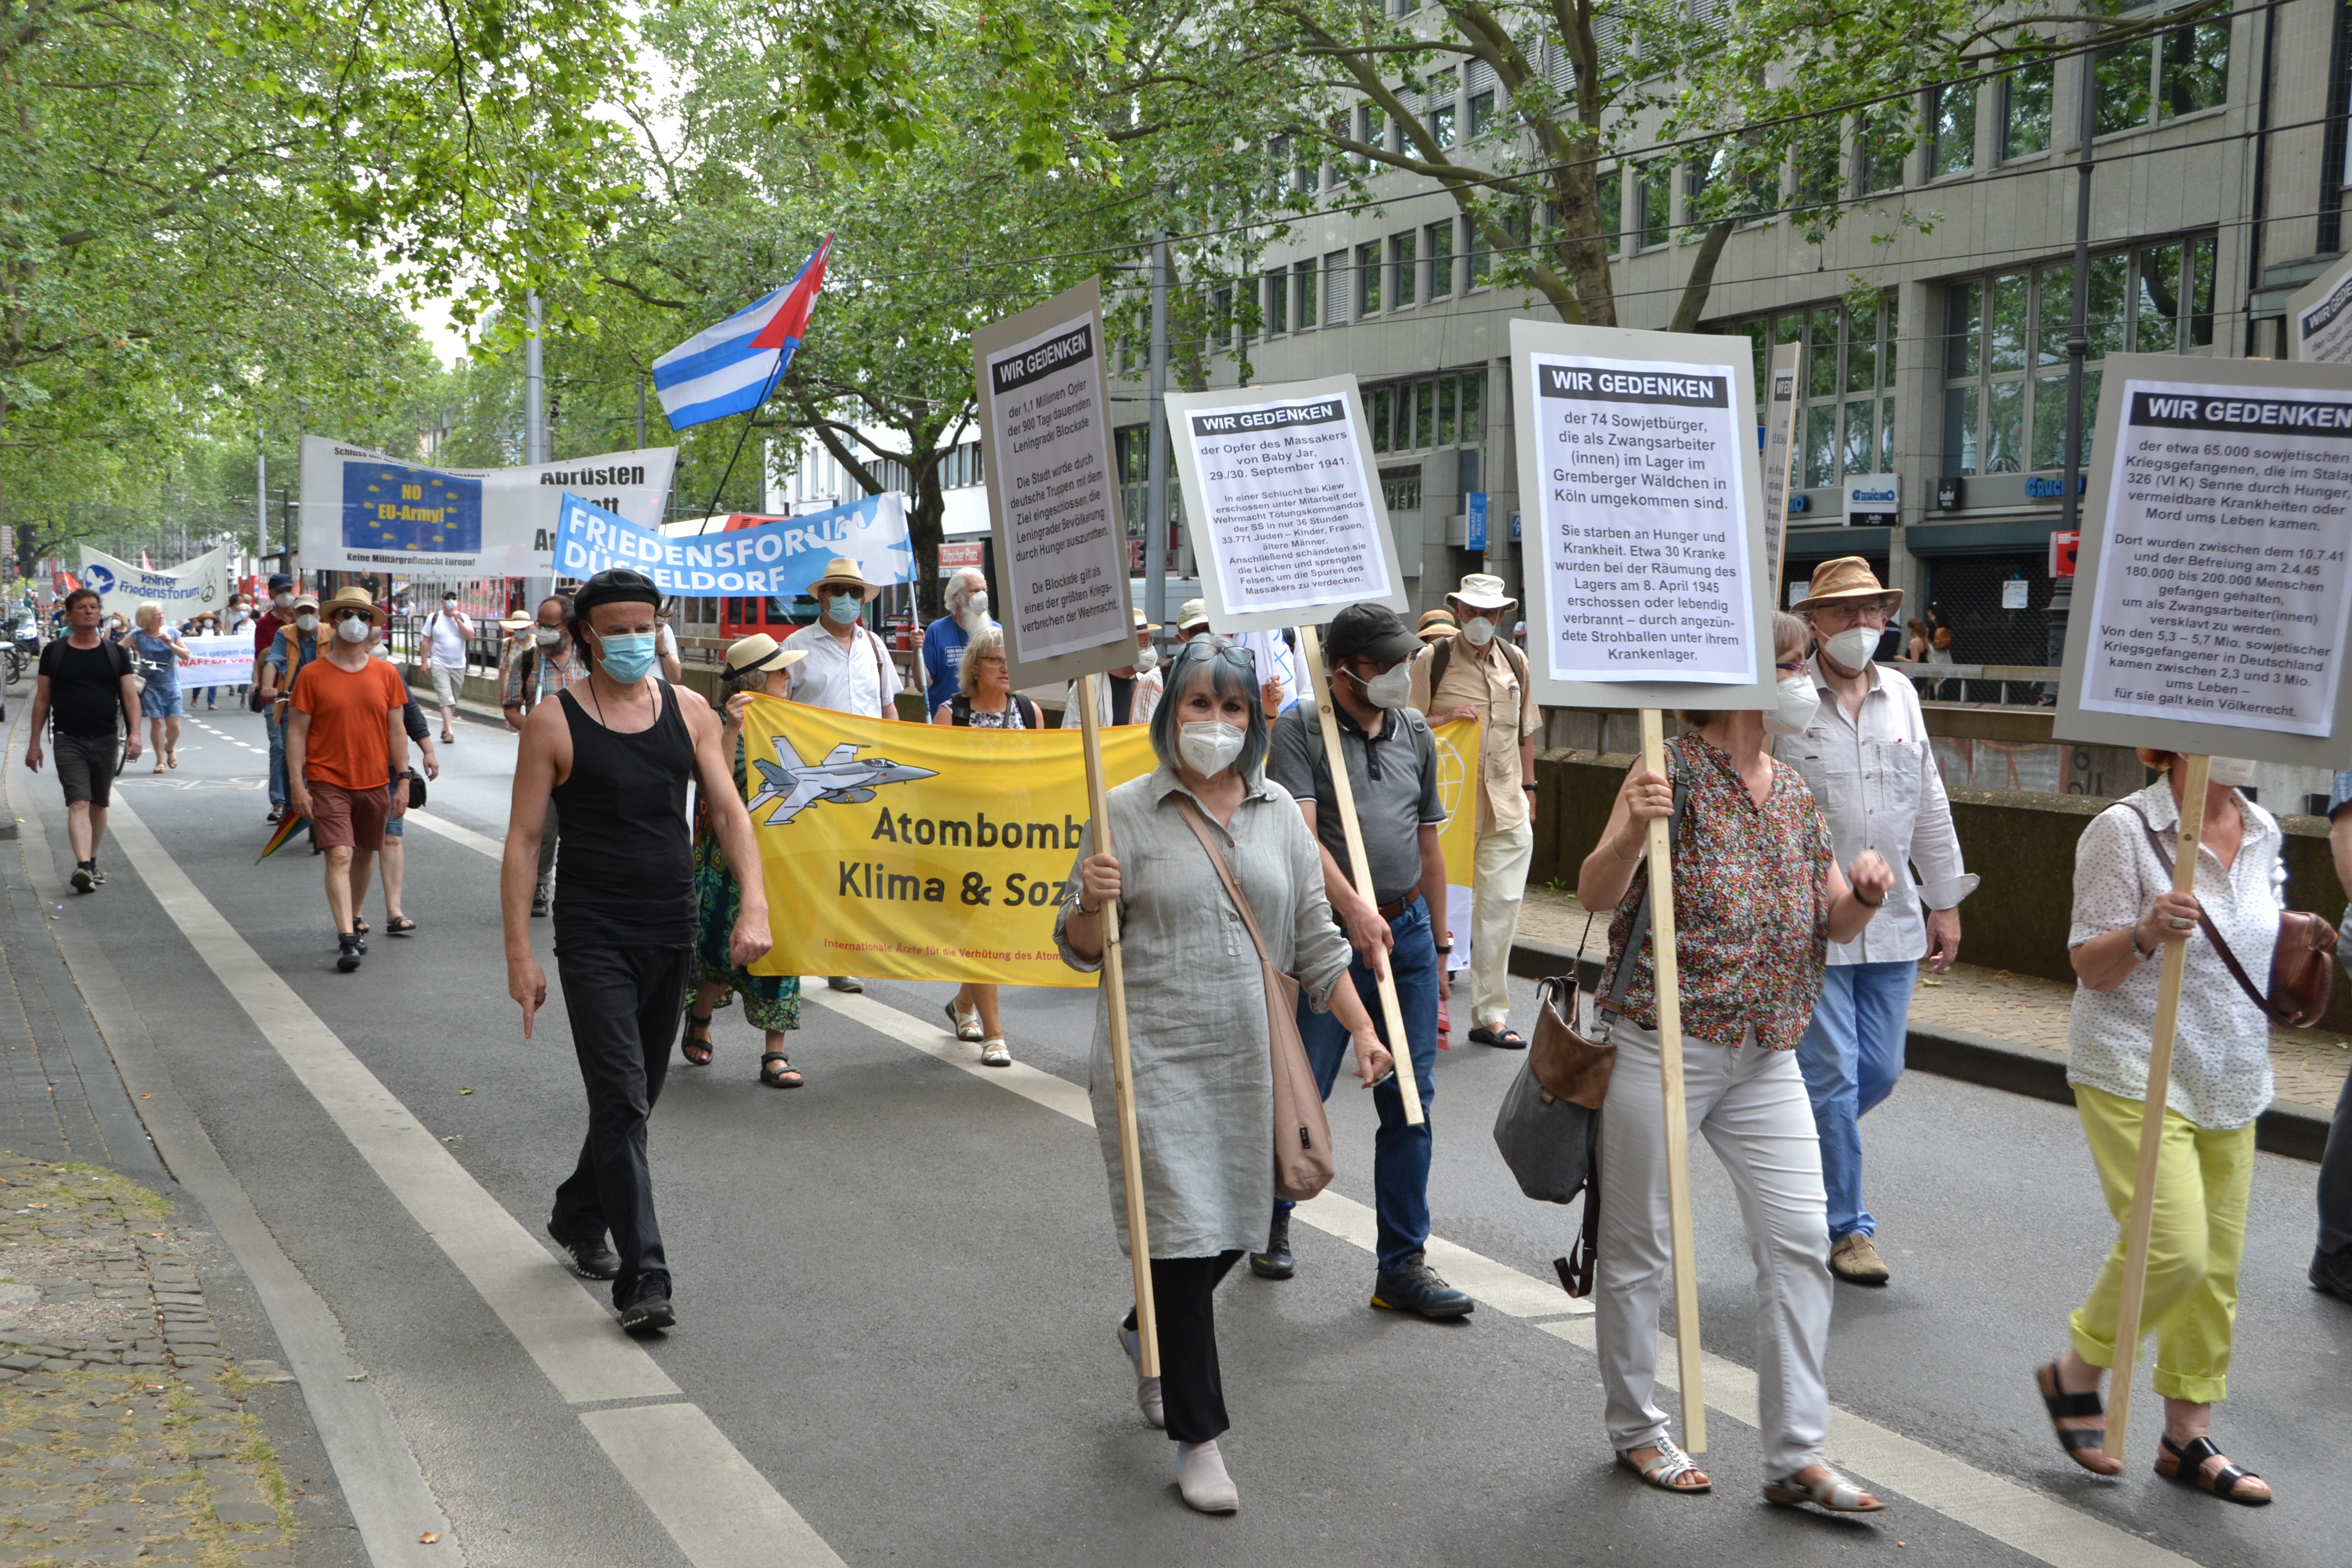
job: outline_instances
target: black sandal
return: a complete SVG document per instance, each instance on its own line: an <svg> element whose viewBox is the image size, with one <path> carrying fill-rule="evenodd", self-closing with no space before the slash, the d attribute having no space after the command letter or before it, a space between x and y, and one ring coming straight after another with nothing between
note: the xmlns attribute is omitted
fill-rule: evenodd
<svg viewBox="0 0 2352 1568"><path fill-rule="evenodd" d="M416 931L416 921L404 915L392 917L387 923L387 935L404 938Z"/></svg>
<svg viewBox="0 0 2352 1568"><path fill-rule="evenodd" d="M688 1064L698 1067L709 1067L715 1057L715 1049L709 1035L713 1016L697 1016L689 1013L688 1016L688 1032L681 1045L681 1053ZM694 1054L698 1048L702 1054L698 1059Z"/></svg>
<svg viewBox="0 0 2352 1568"><path fill-rule="evenodd" d="M2179 1447L2168 1436L2160 1439L2160 1451L2154 1467L2158 1476L2242 1506L2264 1506L2273 1500L2269 1493L2239 1493L2240 1481L2263 1479L2228 1461L2209 1436L2201 1436ZM2209 1475L2203 1469L2207 1460L2223 1458L2222 1467Z"/></svg>
<svg viewBox="0 0 2352 1568"><path fill-rule="evenodd" d="M769 1052L761 1054L760 1081L769 1087L782 1089L793 1089L803 1087L804 1081L802 1074L791 1067L788 1056L782 1052ZM782 1065L771 1071L770 1063L779 1063Z"/></svg>
<svg viewBox="0 0 2352 1568"><path fill-rule="evenodd" d="M2055 1426L2060 1420L2105 1415L2103 1399L2095 1390L2084 1393L2063 1392L2055 1361L2036 1368L2035 1382L2062 1447L2077 1464L2095 1474L2105 1474L2084 1463L2079 1456L2084 1449L2104 1452L2105 1428L2068 1428Z"/></svg>
<svg viewBox="0 0 2352 1568"><path fill-rule="evenodd" d="M371 933L372 929L363 917L354 915L352 921L352 931L356 934L363 937Z"/></svg>
<svg viewBox="0 0 2352 1568"><path fill-rule="evenodd" d="M1510 1050L1526 1049L1526 1039L1515 1029L1506 1026L1498 1030L1485 1026L1476 1026L1470 1031L1467 1037L1473 1043Z"/></svg>

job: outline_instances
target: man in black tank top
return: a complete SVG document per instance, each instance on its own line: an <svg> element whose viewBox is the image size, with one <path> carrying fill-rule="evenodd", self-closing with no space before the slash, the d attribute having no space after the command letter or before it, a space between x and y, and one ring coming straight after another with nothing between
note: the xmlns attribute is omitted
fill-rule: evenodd
<svg viewBox="0 0 2352 1568"><path fill-rule="evenodd" d="M720 723L702 697L656 678L657 586L641 573L617 568L593 576L574 598L571 633L593 668L589 679L534 710L523 725L500 881L509 993L522 1005L525 1037L547 995L547 979L532 946L530 911L540 845L552 801L565 826L564 875L553 897L553 932L563 999L589 1101L589 1130L574 1172L558 1190L548 1230L583 1278L611 1279L625 1330L667 1329L675 1321L670 1279L655 1215L646 1132L650 1111L660 1092L681 1012L697 919L686 787L698 780L729 864L739 869L742 903L730 948L735 964L747 967L772 945L756 837L719 745Z"/></svg>

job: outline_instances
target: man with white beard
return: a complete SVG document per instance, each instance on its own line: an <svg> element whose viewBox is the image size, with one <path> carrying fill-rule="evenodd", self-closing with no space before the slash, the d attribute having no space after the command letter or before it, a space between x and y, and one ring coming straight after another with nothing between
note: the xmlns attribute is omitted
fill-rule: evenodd
<svg viewBox="0 0 2352 1568"><path fill-rule="evenodd" d="M922 660L926 680L926 713L935 712L959 692L959 671L962 656L973 630L997 624L990 617L987 584L984 575L977 566L959 569L949 583L945 598L947 616L928 624L923 636Z"/></svg>

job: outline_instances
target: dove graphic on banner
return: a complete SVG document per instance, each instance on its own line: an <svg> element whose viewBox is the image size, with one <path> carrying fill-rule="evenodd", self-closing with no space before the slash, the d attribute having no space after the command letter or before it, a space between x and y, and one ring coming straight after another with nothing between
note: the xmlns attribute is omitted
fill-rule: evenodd
<svg viewBox="0 0 2352 1568"><path fill-rule="evenodd" d="M834 556L856 560L867 583L885 585L912 581L913 558L901 497L893 492L802 517L771 520L749 518L723 531L668 537L637 526L567 491L562 498L553 558L558 574L581 579L610 567L625 566L647 574L665 595L695 597L771 595L788 601L803 593Z"/></svg>

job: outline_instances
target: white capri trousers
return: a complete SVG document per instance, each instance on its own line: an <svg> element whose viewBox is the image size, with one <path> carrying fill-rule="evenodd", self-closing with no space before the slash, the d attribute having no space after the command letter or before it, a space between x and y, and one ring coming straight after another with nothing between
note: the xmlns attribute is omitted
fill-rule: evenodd
<svg viewBox="0 0 2352 1568"><path fill-rule="evenodd" d="M1833 1290L1818 1134L1795 1052L1759 1048L1748 1043L1737 1050L1685 1037L1684 1054L1686 1112L1693 1147L1703 1137L1730 1175L1739 1199L1756 1271L1759 1405L1768 1474L1778 1479L1822 1460L1830 1412L1824 1369ZM1655 1402L1661 1300L1672 1272L1659 1045L1655 1033L1620 1019L1611 1036L1619 1047L1602 1117L1601 1202L1595 1290L1597 1349L1606 1393L1605 1417L1610 1446L1618 1452L1651 1446L1669 1431L1669 1419Z"/></svg>

